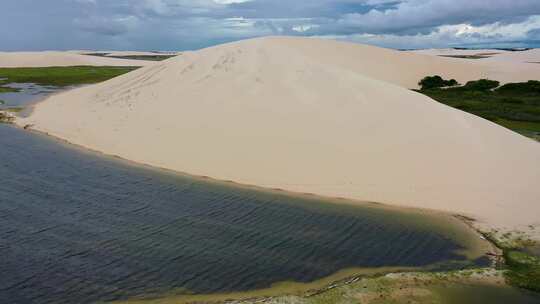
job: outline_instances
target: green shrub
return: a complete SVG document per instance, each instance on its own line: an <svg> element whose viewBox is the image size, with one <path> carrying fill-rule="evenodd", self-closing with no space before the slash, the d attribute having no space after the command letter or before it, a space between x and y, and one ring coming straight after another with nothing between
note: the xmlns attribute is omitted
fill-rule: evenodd
<svg viewBox="0 0 540 304"><path fill-rule="evenodd" d="M496 91L500 93L508 94L512 93L513 94L525 95L534 94L540 94L540 81L532 80L531 80L527 82L516 83L512 83L506 84L497 89Z"/></svg>
<svg viewBox="0 0 540 304"><path fill-rule="evenodd" d="M444 87L455 86L459 84L455 79L445 80L440 76L438 75L434 75L436 76L428 76L424 78L419 82L419 87L420 85L422 90L426 90L431 89Z"/></svg>
<svg viewBox="0 0 540 304"><path fill-rule="evenodd" d="M469 113L479 116L534 139L538 138L537 134L540 132L540 81L531 81L520 83L511 83L495 88L500 84L496 81L485 79L481 80L468 82L465 86L456 86L448 87L443 89L435 88L420 90L419 92L424 94L442 103ZM420 83L429 87L438 86L445 82L443 78L432 76L423 79Z"/></svg>
<svg viewBox="0 0 540 304"><path fill-rule="evenodd" d="M486 91L494 89L500 86L500 82L492 80L486 79L479 79L481 80L467 82L464 88L470 90L482 91Z"/></svg>

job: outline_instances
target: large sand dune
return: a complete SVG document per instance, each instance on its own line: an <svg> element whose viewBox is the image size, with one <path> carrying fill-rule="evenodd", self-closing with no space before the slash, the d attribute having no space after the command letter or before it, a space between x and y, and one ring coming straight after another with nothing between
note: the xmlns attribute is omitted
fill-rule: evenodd
<svg viewBox="0 0 540 304"><path fill-rule="evenodd" d="M472 216L490 227L511 229L540 224L540 144L483 119L448 107L407 89L424 76L437 73L464 81L498 70L458 60L414 54L326 40L275 37L238 42L192 52L135 71L106 82L57 95L38 105L30 118L18 120L19 124L34 124L34 128L84 146L135 161L197 175L261 186L322 195L457 212Z"/></svg>
<svg viewBox="0 0 540 304"><path fill-rule="evenodd" d="M0 67L10 68L17 67L40 67L63 66L146 66L154 63L153 61L137 60L132 60L94 56L73 52L45 51L43 52L0 52Z"/></svg>

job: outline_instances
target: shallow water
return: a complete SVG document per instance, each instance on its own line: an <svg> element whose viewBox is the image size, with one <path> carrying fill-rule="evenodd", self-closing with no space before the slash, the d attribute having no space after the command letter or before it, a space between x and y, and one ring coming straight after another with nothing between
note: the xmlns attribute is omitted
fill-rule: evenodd
<svg viewBox="0 0 540 304"><path fill-rule="evenodd" d="M44 86L36 84L30 83L13 83L4 86L8 87L13 88L20 90L18 92L14 92L0 93L0 99L6 103L2 107L23 107L38 100L51 94L59 91L65 89L53 86Z"/></svg>
<svg viewBox="0 0 540 304"><path fill-rule="evenodd" d="M462 247L440 230L432 227L416 214L386 210L369 206L355 207L323 204L320 200L229 186L132 165L67 146L49 138L0 124L0 273L0 298L12 303L84 303L121 299L137 295L166 293L172 290L184 289L196 293L211 293L248 290L268 287L273 283L288 280L302 282L313 281L348 267L423 266L438 263L440 268L457 266L445 262L458 261L460 266L473 263L455 252ZM485 264L485 259L480 259L477 264Z"/></svg>

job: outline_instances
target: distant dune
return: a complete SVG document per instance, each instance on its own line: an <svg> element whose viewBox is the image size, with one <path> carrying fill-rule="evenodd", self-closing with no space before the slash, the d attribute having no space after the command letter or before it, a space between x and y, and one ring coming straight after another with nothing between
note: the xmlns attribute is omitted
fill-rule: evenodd
<svg viewBox="0 0 540 304"><path fill-rule="evenodd" d="M146 56L167 55L174 55L181 54L178 52L157 52L135 51L73 51L82 54L102 54L106 57L121 56Z"/></svg>
<svg viewBox="0 0 540 304"><path fill-rule="evenodd" d="M521 51L513 51L490 49L481 49L475 50L469 49L465 50L447 49L429 49L409 52L412 53L430 56L440 58L446 58L456 61L467 61L470 66L474 69L479 69L483 70L482 77L498 80L503 83L510 82L525 81L533 79L540 80L540 70L538 65L540 62L540 49L533 49ZM447 58L450 57L463 57L468 56L476 59Z"/></svg>
<svg viewBox="0 0 540 304"><path fill-rule="evenodd" d="M75 52L43 51L45 52L0 52L0 67L12 68L13 67L40 67L63 66L144 66L155 63L151 61L120 59L79 54Z"/></svg>
<svg viewBox="0 0 540 304"><path fill-rule="evenodd" d="M509 229L524 229L529 225L540 225L540 144L483 119L445 106L411 90L423 76L436 74L455 78L462 82L483 77L526 80L530 77L539 78L540 64L525 75L510 70L502 71L498 65L480 64L469 60L437 57L327 40L271 37L242 41L191 52L135 71L103 83L78 89L54 96L39 104L31 116L17 122L22 125L33 124L36 129L84 146L135 161L179 171L247 184L331 196L462 213L477 218L483 226Z"/></svg>

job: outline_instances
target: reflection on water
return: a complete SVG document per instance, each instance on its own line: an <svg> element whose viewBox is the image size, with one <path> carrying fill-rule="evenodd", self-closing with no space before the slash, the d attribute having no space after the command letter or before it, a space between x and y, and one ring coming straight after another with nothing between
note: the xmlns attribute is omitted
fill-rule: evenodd
<svg viewBox="0 0 540 304"><path fill-rule="evenodd" d="M196 293L208 293L268 287L271 283L287 280L306 282L329 275L340 269L351 267L403 266L419 266L452 260L465 260L454 251L461 247L436 229L423 229L415 215L396 213L375 208L330 207L315 200L225 186L133 166L66 147L47 138L6 126L0 126L0 257L0 297L12 303L87 303L99 300L113 300L141 294L165 292L174 288L184 288Z"/></svg>
<svg viewBox="0 0 540 304"><path fill-rule="evenodd" d="M16 92L12 92L0 93L0 110L2 109L18 107L26 107L54 93L65 90L73 88L74 87L66 87L46 86L30 83L12 83L3 86L13 88L19 90ZM18 115L24 115L28 113L23 112Z"/></svg>

